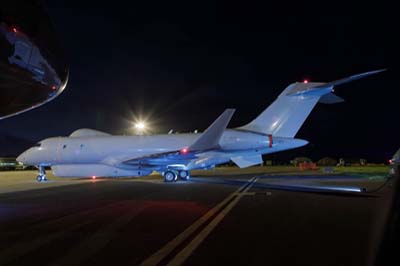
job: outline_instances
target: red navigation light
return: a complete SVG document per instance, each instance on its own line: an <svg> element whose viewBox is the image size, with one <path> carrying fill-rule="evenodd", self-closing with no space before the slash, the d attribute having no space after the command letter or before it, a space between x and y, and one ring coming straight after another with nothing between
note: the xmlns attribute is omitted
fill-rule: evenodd
<svg viewBox="0 0 400 266"><path fill-rule="evenodd" d="M269 148L272 148L273 146L273 138L271 134L268 135L269 139Z"/></svg>
<svg viewBox="0 0 400 266"><path fill-rule="evenodd" d="M303 82L303 83L307 84L309 82L306 78Z"/></svg>
<svg viewBox="0 0 400 266"><path fill-rule="evenodd" d="M12 31L15 33L19 32L18 31L16 27L12 27Z"/></svg>
<svg viewBox="0 0 400 266"><path fill-rule="evenodd" d="M54 84L51 88L52 90L56 90L57 88Z"/></svg>
<svg viewBox="0 0 400 266"><path fill-rule="evenodd" d="M393 160L391 158L388 162L390 163L388 164L392 164L393 162Z"/></svg>
<svg viewBox="0 0 400 266"><path fill-rule="evenodd" d="M182 148L180 151L181 154L187 154L189 151L189 149L187 148Z"/></svg>

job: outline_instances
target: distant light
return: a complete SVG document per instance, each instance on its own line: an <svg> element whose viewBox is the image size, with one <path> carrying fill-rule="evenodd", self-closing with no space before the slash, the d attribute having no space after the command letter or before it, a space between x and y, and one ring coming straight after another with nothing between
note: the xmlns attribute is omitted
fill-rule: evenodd
<svg viewBox="0 0 400 266"><path fill-rule="evenodd" d="M57 88L54 84L51 88L52 90L56 90Z"/></svg>
<svg viewBox="0 0 400 266"><path fill-rule="evenodd" d="M389 164L392 164L393 162L393 160L391 158L389 161Z"/></svg>
<svg viewBox="0 0 400 266"><path fill-rule="evenodd" d="M146 128L146 124L144 122L140 121L141 122L137 122L135 125L135 128L139 130L144 130Z"/></svg>
<svg viewBox="0 0 400 266"><path fill-rule="evenodd" d="M187 148L182 148L180 151L181 154L187 154L189 151L189 149Z"/></svg>
<svg viewBox="0 0 400 266"><path fill-rule="evenodd" d="M132 125L133 133L136 135L143 135L150 134L152 129L151 127L151 123L145 118L134 118L133 122L132 120Z"/></svg>
<svg viewBox="0 0 400 266"><path fill-rule="evenodd" d="M15 33L19 32L18 31L16 27L12 27L12 31Z"/></svg>
<svg viewBox="0 0 400 266"><path fill-rule="evenodd" d="M309 82L306 78L303 82L303 83L307 84Z"/></svg>
<svg viewBox="0 0 400 266"><path fill-rule="evenodd" d="M96 180L96 176L92 176L93 181L95 178Z"/></svg>

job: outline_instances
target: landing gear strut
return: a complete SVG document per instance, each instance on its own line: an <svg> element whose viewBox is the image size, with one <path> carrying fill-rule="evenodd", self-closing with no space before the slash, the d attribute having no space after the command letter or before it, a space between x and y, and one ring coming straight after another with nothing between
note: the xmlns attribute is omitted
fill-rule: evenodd
<svg viewBox="0 0 400 266"><path fill-rule="evenodd" d="M45 171L45 167L43 166L38 166L39 172L39 173L36 179L37 179L38 183L39 182L47 181L46 173Z"/></svg>

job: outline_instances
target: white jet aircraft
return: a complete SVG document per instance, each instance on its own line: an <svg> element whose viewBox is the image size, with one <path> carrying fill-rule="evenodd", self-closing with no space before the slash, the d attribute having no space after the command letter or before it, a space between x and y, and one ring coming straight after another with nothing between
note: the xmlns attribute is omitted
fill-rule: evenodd
<svg viewBox="0 0 400 266"><path fill-rule="evenodd" d="M226 129L235 109L226 109L203 133L195 134L167 134L163 135L115 136L99 131L88 129L80 129L75 131L68 137L61 137L49 138L41 141L20 155L17 160L25 164L34 165L39 169L38 181L46 181L45 168L50 166L55 176L63 177L111 177L144 176L156 171L163 175L165 182L172 182L178 179L188 180L192 169L209 169L221 164L232 161L241 168L262 163L262 155L295 148L306 145L308 141L294 138L307 117L318 102L330 104L344 101L333 93L333 87L383 71L375 70L327 83L303 82L296 82L287 87L272 104L251 122L241 127L233 129Z"/></svg>

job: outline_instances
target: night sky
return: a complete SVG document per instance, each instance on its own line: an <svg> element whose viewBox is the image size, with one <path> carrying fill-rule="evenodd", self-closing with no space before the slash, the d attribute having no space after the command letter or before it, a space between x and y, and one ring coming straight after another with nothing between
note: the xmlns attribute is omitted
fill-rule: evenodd
<svg viewBox="0 0 400 266"><path fill-rule="evenodd" d="M311 141L307 147L292 151L292 156L307 155L317 160L325 156L352 158L359 157L378 162L387 160L400 146L399 103L397 61L399 27L394 8L384 4L364 2L339 6L320 1L320 5L277 1L271 4L242 1L236 4L231 1L224 2L186 1L181 3L144 1L62 1L47 1L47 7L66 52L70 67L70 78L66 90L52 102L38 109L0 122L0 135L10 136L35 142L48 137L66 135L79 128L92 128L115 134L132 134L130 128L135 116L147 117L157 133L166 133L170 129L182 132L205 129L225 108L237 108L229 127L235 127L247 123L268 106L288 84L307 78L312 81L329 81L371 70L387 68L386 72L335 88L337 94L346 99L345 103L333 105L317 105L296 137Z"/></svg>

